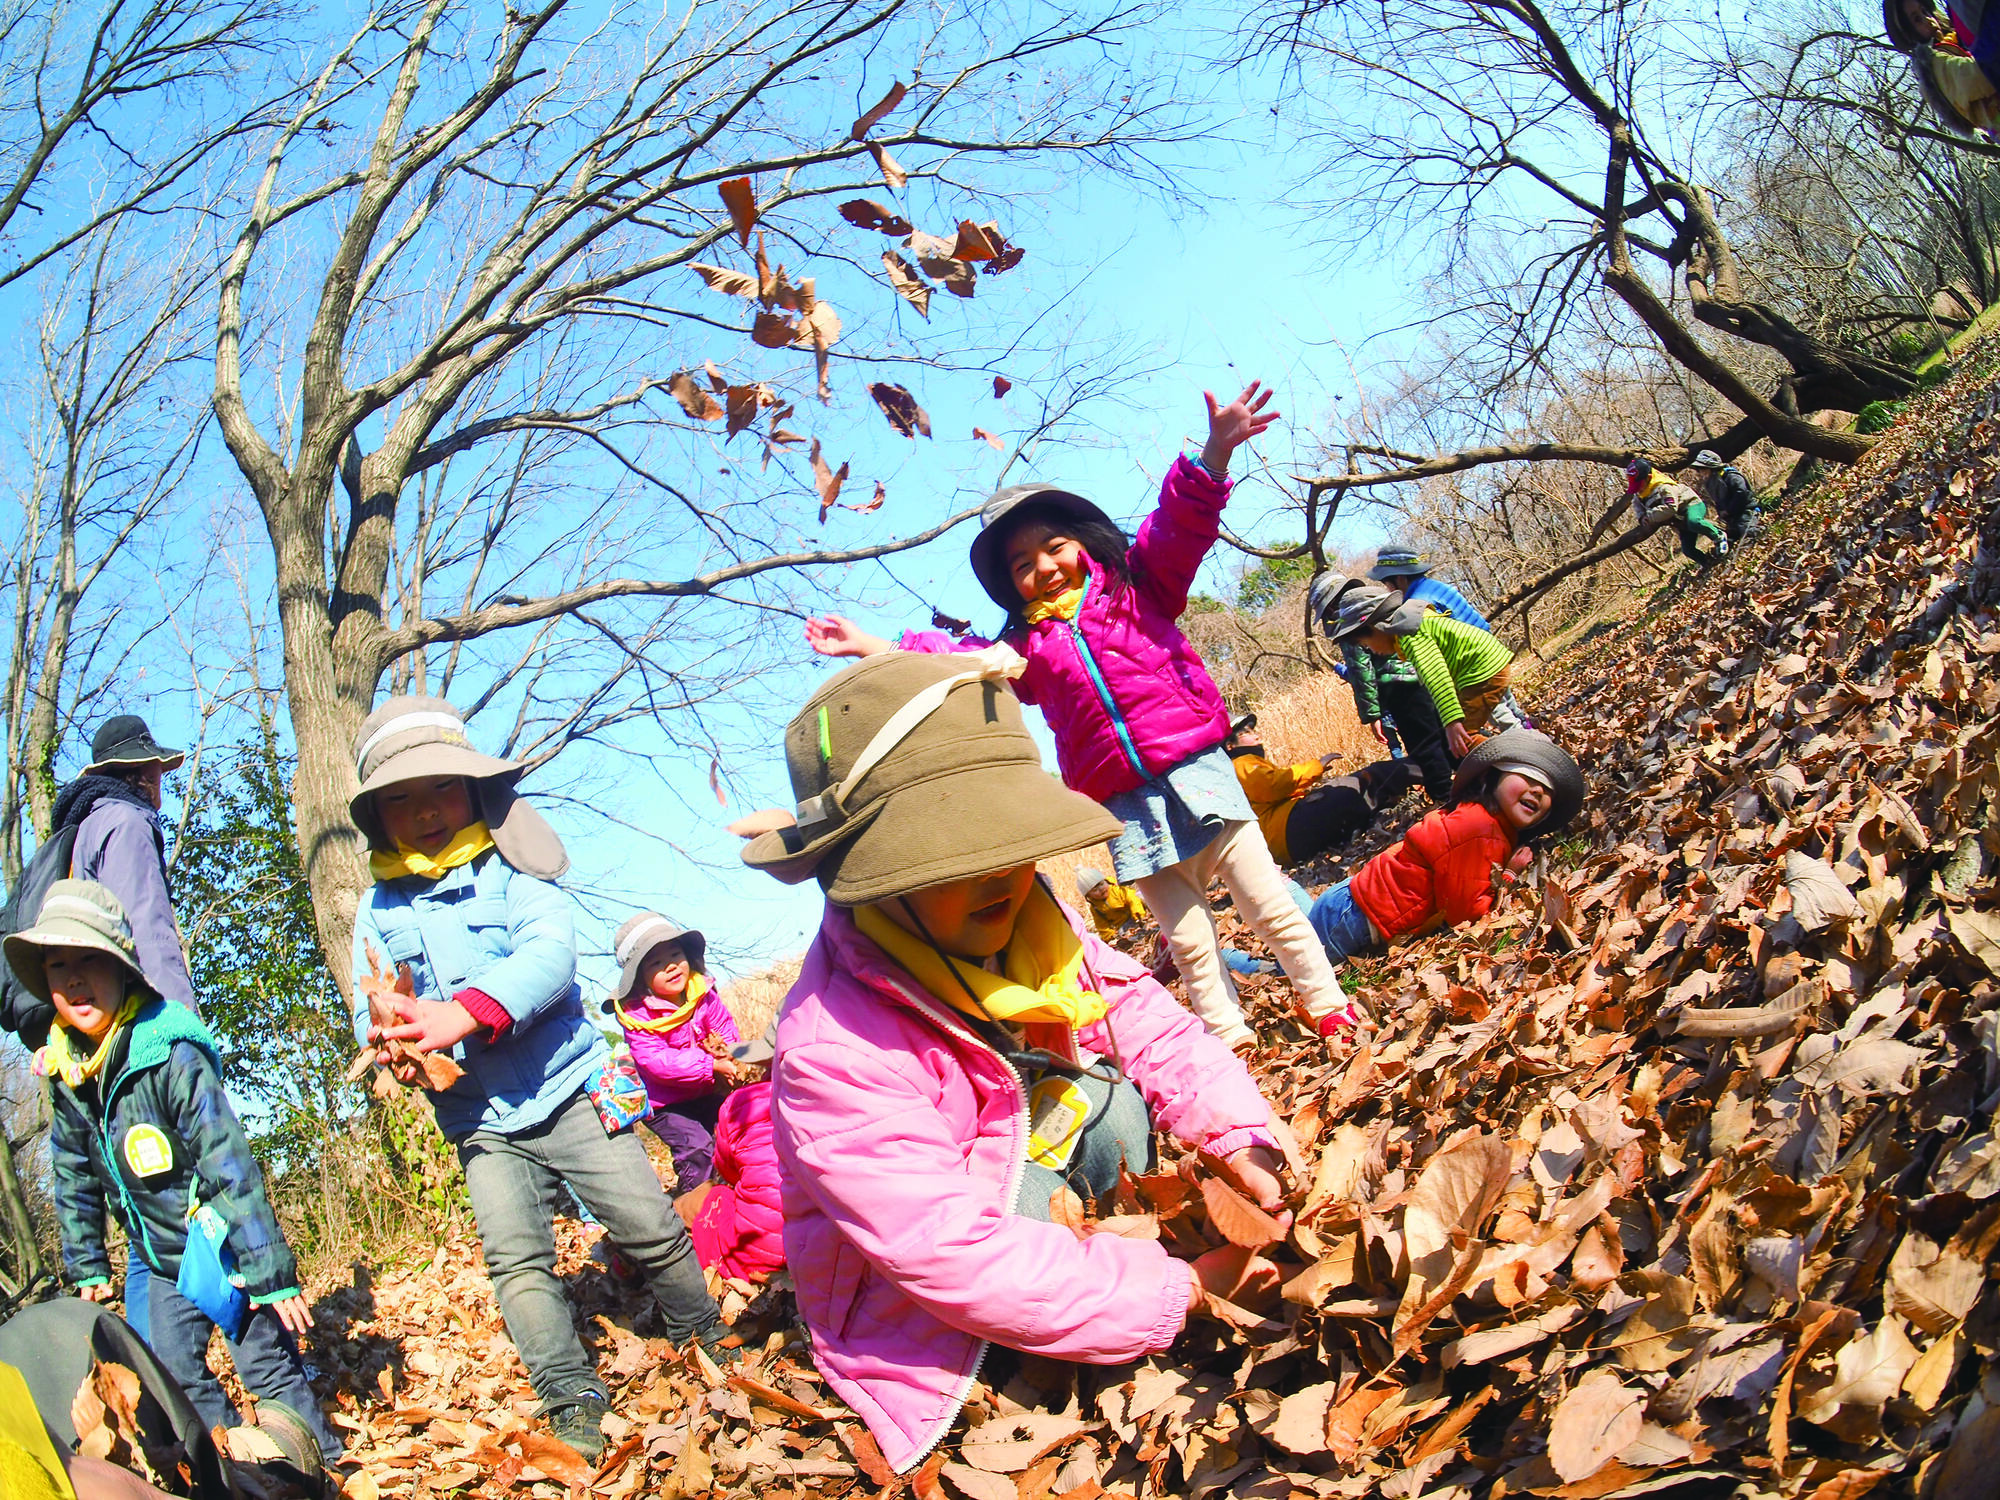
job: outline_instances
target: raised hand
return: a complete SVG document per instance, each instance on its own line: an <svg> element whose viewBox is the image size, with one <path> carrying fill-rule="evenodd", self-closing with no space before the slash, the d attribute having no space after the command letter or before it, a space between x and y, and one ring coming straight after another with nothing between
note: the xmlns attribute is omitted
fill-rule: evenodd
<svg viewBox="0 0 2000 1500"><path fill-rule="evenodd" d="M805 624L805 634L808 645L820 654L836 657L866 657L893 649L891 643L862 630L850 620L837 614L821 618L809 618Z"/></svg>
<svg viewBox="0 0 2000 1500"><path fill-rule="evenodd" d="M1261 382L1253 380L1237 399L1220 407L1212 393L1203 391L1209 422L1209 435L1202 453L1203 465L1216 473L1226 472L1235 448L1257 436L1281 418L1281 412L1266 409L1272 393L1261 387Z"/></svg>

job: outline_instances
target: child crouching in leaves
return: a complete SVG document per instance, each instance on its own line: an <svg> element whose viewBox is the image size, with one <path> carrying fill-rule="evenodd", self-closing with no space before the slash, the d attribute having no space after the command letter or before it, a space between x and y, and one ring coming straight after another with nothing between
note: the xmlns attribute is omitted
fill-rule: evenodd
<svg viewBox="0 0 2000 1500"><path fill-rule="evenodd" d="M565 1182L644 1276L672 1340L719 1348L727 1335L683 1225L631 1130L610 1135L590 1092L604 1077L611 1054L603 1036L586 1018L575 977L576 953L569 899L554 883L569 866L557 834L514 790L524 767L475 752L456 709L440 698L400 697L387 700L360 727L352 818L369 840L372 881L355 919L355 973L370 976L383 954L390 969L408 968L415 992L385 995L379 982L356 983L356 1026L403 1083L426 1076L401 1048L449 1054L463 1073L428 1095L441 1131L457 1150L501 1314L554 1434L591 1461L602 1452L608 1393L578 1337L556 1264L553 1216L557 1185ZM377 1020L369 991L401 1017Z"/></svg>
<svg viewBox="0 0 2000 1500"><path fill-rule="evenodd" d="M52 1194L61 1231L65 1271L88 1302L106 1302L112 1294L103 1223L108 1206L156 1277L150 1285L149 1327L139 1330L209 1427L236 1425L229 1397L205 1360L212 1329L221 1326L244 1387L261 1400L290 1407L305 1423L327 1462L343 1450L308 1382L294 1337L314 1324L298 1285L297 1267L269 1205L261 1170L222 1083L217 1042L190 1008L163 1000L140 969L136 946L118 899L96 882L67 879L51 883L35 925L4 940L5 958L26 989L56 1010L49 1042ZM220 1250L204 1230L220 1228Z"/></svg>
<svg viewBox="0 0 2000 1500"><path fill-rule="evenodd" d="M781 1170L776 1151L768 1069L774 1054L775 1024L763 1037L722 1050L718 1041L710 1045L731 1063L739 1083L722 1102L714 1135L713 1180L679 1201L703 1267L735 1280L762 1283L784 1265Z"/></svg>
<svg viewBox="0 0 2000 1500"><path fill-rule="evenodd" d="M1580 769L1565 751L1537 731L1511 730L1483 741L1455 772L1451 804L1424 817L1396 844L1361 866L1349 880L1329 888L1314 902L1309 917L1336 965L1357 953L1381 950L1390 940L1476 920L1492 909L1496 868L1509 880L1533 859L1528 841L1552 837L1580 811L1585 790Z"/></svg>
<svg viewBox="0 0 2000 1500"><path fill-rule="evenodd" d="M643 912L622 923L614 937L614 953L621 965L618 995L610 1006L622 1027L652 1108L646 1122L670 1150L680 1192L695 1188L709 1177L721 1088L737 1076L726 1049L741 1041L735 1022L706 971L704 934L684 929L657 912Z"/></svg>
<svg viewBox="0 0 2000 1500"><path fill-rule="evenodd" d="M1037 875L1035 862L1116 836L1118 821L1044 772L1008 683L1020 659L999 649L973 657L894 652L874 656L828 681L787 728L785 743L798 823L760 833L744 849L745 862L791 884L815 877L827 895L823 923L780 1017L772 1099L784 1191L786 1253L820 1373L867 1424L895 1469L911 1470L950 1427L991 1345L1092 1364L1126 1362L1169 1346L1205 1296L1198 1274L1156 1241L1074 1233L1051 1220L1050 1198L1067 1186L1086 1198L1113 1189L1121 1167L1149 1170L1156 1127L1220 1158L1248 1196L1272 1211L1282 1207L1277 1140L1270 1110L1242 1062L1128 956L1098 941Z"/></svg>

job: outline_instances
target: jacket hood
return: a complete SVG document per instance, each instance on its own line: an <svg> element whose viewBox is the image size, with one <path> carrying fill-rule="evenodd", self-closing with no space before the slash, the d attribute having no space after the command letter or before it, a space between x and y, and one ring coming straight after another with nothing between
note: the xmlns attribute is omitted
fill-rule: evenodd
<svg viewBox="0 0 2000 1500"><path fill-rule="evenodd" d="M87 772L70 783L59 794L52 813L52 824L57 830L83 821L100 801L111 800L127 802L140 809L150 817L157 813L151 802L120 777Z"/></svg>

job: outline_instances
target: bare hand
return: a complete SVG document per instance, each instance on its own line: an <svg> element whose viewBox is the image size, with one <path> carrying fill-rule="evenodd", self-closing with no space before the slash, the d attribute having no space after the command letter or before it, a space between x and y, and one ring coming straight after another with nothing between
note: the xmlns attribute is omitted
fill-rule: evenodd
<svg viewBox="0 0 2000 1500"><path fill-rule="evenodd" d="M1255 1145L1241 1148L1223 1159L1225 1174L1246 1197L1290 1228L1291 1214L1284 1204L1284 1191L1279 1174L1282 1163L1279 1154L1268 1146Z"/></svg>
<svg viewBox="0 0 2000 1500"><path fill-rule="evenodd" d="M308 1305L302 1296L294 1296L268 1304L286 1329L295 1335L302 1335L314 1326L314 1321Z"/></svg>
<svg viewBox="0 0 2000 1500"><path fill-rule="evenodd" d="M805 625L805 636L810 647L820 654L836 657L866 657L893 649L889 642L862 630L850 620L837 614L821 618L809 618Z"/></svg>
<svg viewBox="0 0 2000 1500"><path fill-rule="evenodd" d="M103 1303L112 1301L116 1294L110 1282L78 1288L78 1294L82 1299L94 1303Z"/></svg>
<svg viewBox="0 0 2000 1500"><path fill-rule="evenodd" d="M1261 388L1261 382L1253 380L1235 401L1219 407L1212 393L1203 392L1209 420L1209 435L1202 454L1203 465L1217 473L1226 471L1235 448L1259 435L1282 417L1278 410L1265 411L1272 393Z"/></svg>
<svg viewBox="0 0 2000 1500"><path fill-rule="evenodd" d="M1387 745L1389 738L1380 720L1369 722L1366 727L1378 742Z"/></svg>
<svg viewBox="0 0 2000 1500"><path fill-rule="evenodd" d="M1508 861L1506 867L1509 872L1518 874L1526 870L1532 862L1534 857L1534 851L1529 847L1525 845L1515 851Z"/></svg>
<svg viewBox="0 0 2000 1500"><path fill-rule="evenodd" d="M396 1008L402 1023L380 1029L383 1039L405 1041L420 1052L446 1051L477 1029L480 1024L465 1006L456 1000L441 1001L404 998L397 1001Z"/></svg>
<svg viewBox="0 0 2000 1500"><path fill-rule="evenodd" d="M1447 742L1452 755L1461 759L1470 753L1476 742L1461 722L1454 722L1446 727Z"/></svg>

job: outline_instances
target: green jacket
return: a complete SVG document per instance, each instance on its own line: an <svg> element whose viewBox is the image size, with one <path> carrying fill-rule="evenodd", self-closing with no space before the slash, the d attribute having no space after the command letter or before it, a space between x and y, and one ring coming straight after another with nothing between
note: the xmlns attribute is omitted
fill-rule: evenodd
<svg viewBox="0 0 2000 1500"><path fill-rule="evenodd" d="M1457 691L1489 681L1512 661L1512 653L1496 636L1433 610L1426 613L1416 633L1398 638L1398 655L1414 667L1437 706L1441 723L1448 726L1466 717Z"/></svg>
<svg viewBox="0 0 2000 1500"><path fill-rule="evenodd" d="M1375 722L1383 717L1377 689L1382 682L1413 682L1418 680L1416 670L1398 656L1380 657L1351 639L1340 643L1349 669L1347 678L1359 717L1364 724Z"/></svg>
<svg viewBox="0 0 2000 1500"><path fill-rule="evenodd" d="M106 1207L117 1216L148 1265L171 1281L178 1276L191 1198L211 1205L229 1226L227 1241L252 1302L259 1305L298 1295L296 1265L266 1197L262 1170L221 1083L217 1043L186 1006L154 998L125 1026L101 1072L76 1089L50 1078L52 1180L66 1274L79 1287L105 1282L112 1272L103 1240Z"/></svg>

